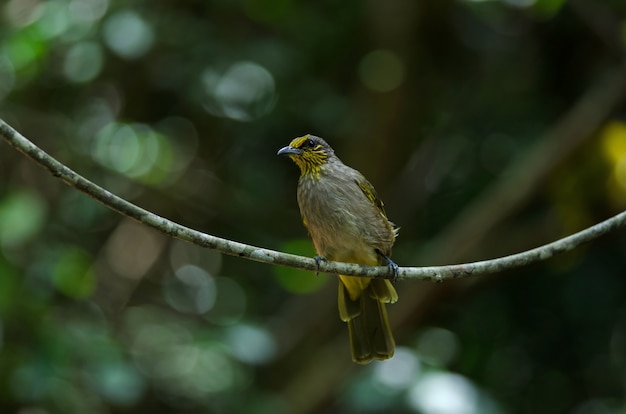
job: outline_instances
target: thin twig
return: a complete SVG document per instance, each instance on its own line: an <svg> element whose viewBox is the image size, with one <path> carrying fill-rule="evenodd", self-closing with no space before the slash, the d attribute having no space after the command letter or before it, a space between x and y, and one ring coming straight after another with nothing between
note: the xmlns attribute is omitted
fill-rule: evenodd
<svg viewBox="0 0 626 414"><path fill-rule="evenodd" d="M314 259L280 252L233 241L203 233L181 225L137 206L113 194L81 176L49 155L0 119L0 136L16 149L47 170L54 176L117 212L140 222L168 235L202 247L213 249L221 253L269 264L281 265L308 270L318 270L322 272L374 278L393 278L390 269L386 267L376 267L347 263L321 261L317 263ZM527 265L550 258L557 254L572 250L584 243L595 239L626 224L626 211L611 218L572 235L534 249L501 258L457 265L424 267L401 267L397 276L401 279L417 279L439 281L456 278L489 274Z"/></svg>

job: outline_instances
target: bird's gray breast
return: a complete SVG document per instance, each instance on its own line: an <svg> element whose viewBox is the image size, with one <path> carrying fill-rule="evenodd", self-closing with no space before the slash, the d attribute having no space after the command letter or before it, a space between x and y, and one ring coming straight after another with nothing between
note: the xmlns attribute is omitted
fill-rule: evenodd
<svg viewBox="0 0 626 414"><path fill-rule="evenodd" d="M318 253L323 256L336 260L354 250L362 250L367 241L368 223L365 223L363 218L367 216L367 210L371 205L356 183L332 177L326 179L322 175L321 179L312 178L305 178L300 181L298 188L298 202L302 216Z"/></svg>

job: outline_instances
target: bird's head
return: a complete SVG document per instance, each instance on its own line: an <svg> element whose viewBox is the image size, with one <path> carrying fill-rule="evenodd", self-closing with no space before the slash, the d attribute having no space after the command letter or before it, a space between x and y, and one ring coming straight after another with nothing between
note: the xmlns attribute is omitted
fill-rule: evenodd
<svg viewBox="0 0 626 414"><path fill-rule="evenodd" d="M288 146L281 148L276 155L288 155L299 167L303 176L311 174L314 176L319 176L322 167L334 153L333 149L321 138L313 135L309 134L293 139Z"/></svg>

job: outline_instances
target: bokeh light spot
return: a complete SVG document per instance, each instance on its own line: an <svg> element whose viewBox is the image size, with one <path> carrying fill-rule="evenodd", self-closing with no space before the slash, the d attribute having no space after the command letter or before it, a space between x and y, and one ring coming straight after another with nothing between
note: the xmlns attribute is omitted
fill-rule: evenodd
<svg viewBox="0 0 626 414"><path fill-rule="evenodd" d="M175 277L171 277L167 279L163 286L165 299L170 306L180 312L187 313L203 314L209 311L214 305L217 293L216 286L214 280L205 270L193 265L186 265L176 270Z"/></svg>
<svg viewBox="0 0 626 414"><path fill-rule="evenodd" d="M453 332L442 328L433 327L425 330L420 336L417 343L417 351L424 361L435 366L443 367L452 362L459 349L459 345L456 336Z"/></svg>
<svg viewBox="0 0 626 414"><path fill-rule="evenodd" d="M224 117L240 121L251 121L269 113L275 105L275 85L274 78L268 70L256 63L244 61L233 64L221 77L212 68L204 71L201 81L206 94L206 99L203 107L210 113L216 116Z"/></svg>
<svg viewBox="0 0 626 414"><path fill-rule="evenodd" d="M602 148L605 155L608 160L614 163L618 162L622 158L626 155L626 124L619 121L611 121L601 130L602 144Z"/></svg>
<svg viewBox="0 0 626 414"><path fill-rule="evenodd" d="M626 155L619 160L617 162L614 167L614 176L616 180L623 189L626 189Z"/></svg>
<svg viewBox="0 0 626 414"><path fill-rule="evenodd" d="M478 394L476 388L465 378L457 374L443 373L430 373L424 375L414 386L409 392L408 396L409 404L421 413L426 414L482 414L486 412L479 410L478 399Z"/></svg>
<svg viewBox="0 0 626 414"><path fill-rule="evenodd" d="M5 45L4 52L14 67L16 71L26 69L31 65L43 54L45 47L44 43L41 38L37 36L31 31L23 31L11 38Z"/></svg>
<svg viewBox="0 0 626 414"><path fill-rule="evenodd" d="M42 0L10 0L5 3L2 11L7 21L14 26L19 27L27 26L35 21L40 15L40 11L39 6Z"/></svg>
<svg viewBox="0 0 626 414"><path fill-rule="evenodd" d="M35 24L37 32L43 37L47 39L52 39L65 33L70 29L71 25L70 17L67 8L66 2L50 0L42 3L39 7L41 14L41 16Z"/></svg>
<svg viewBox="0 0 626 414"><path fill-rule="evenodd" d="M101 19L105 14L109 5L109 0L71 0L69 4L69 10L74 21L88 24L93 23Z"/></svg>
<svg viewBox="0 0 626 414"><path fill-rule="evenodd" d="M129 125L117 124L113 123L108 125L99 132L96 138L93 155L95 156L96 160L108 167L121 173L126 173L134 166L138 159L140 150L137 136L133 129Z"/></svg>
<svg viewBox="0 0 626 414"><path fill-rule="evenodd" d="M145 275L153 264L158 260L163 249L164 242L164 238L152 229L130 220L124 220L118 225L109 238L104 248L104 255L109 266L112 269L118 274L124 277L132 279L139 279Z"/></svg>
<svg viewBox="0 0 626 414"><path fill-rule="evenodd" d="M374 379L384 386L393 389L405 389L415 382L420 375L421 371L421 366L420 361L412 351L406 348L401 347L397 347L393 358L380 364L374 365Z"/></svg>
<svg viewBox="0 0 626 414"><path fill-rule="evenodd" d="M142 377L129 365L119 362L108 362L110 363L98 365L98 369L89 376L90 380L94 383L96 390L108 400L116 404L129 406L137 402L142 395L145 389L145 383Z"/></svg>
<svg viewBox="0 0 626 414"><path fill-rule="evenodd" d="M608 187L608 196L615 205L620 208L626 203L626 123L619 121L611 121L600 131L601 145L602 151L611 171L610 177L607 183Z"/></svg>
<svg viewBox="0 0 626 414"><path fill-rule="evenodd" d="M145 55L150 49L154 41L154 33L152 28L140 15L133 11L122 11L112 15L105 21L104 28L104 40L111 50L120 56L127 59L136 59Z"/></svg>
<svg viewBox="0 0 626 414"><path fill-rule="evenodd" d="M391 51L383 49L379 49L371 52L364 57L360 62L358 71L361 80L368 89L377 92L389 92L399 87L405 79L405 66L397 54Z"/></svg>
<svg viewBox="0 0 626 414"><path fill-rule="evenodd" d="M0 199L0 235L0 242L3 247L12 247L23 243L30 239L40 231L44 221L46 213L46 207L43 200L35 193L28 191L17 191L19 192L9 193L4 199Z"/></svg>
<svg viewBox="0 0 626 414"><path fill-rule="evenodd" d="M232 326L228 331L226 339L229 345L229 349L232 354L241 361L253 364L262 364L270 361L276 355L276 344L273 338L268 331L254 326L240 324Z"/></svg>
<svg viewBox="0 0 626 414"><path fill-rule="evenodd" d="M87 82L95 78L101 71L103 63L103 54L100 45L94 42L83 42L75 45L70 48L65 58L63 69L64 74L68 80L77 83Z"/></svg>
<svg viewBox="0 0 626 414"><path fill-rule="evenodd" d="M195 362L190 371L169 386L173 388L179 394L194 398L199 398L209 393L213 393L222 392L231 388L235 385L236 377L236 372L231 361L221 347L211 346L206 347L198 346L196 349Z"/></svg>
<svg viewBox="0 0 626 414"><path fill-rule="evenodd" d="M81 249L73 247L64 250L58 259L53 269L53 279L55 286L58 290L71 297L78 298L85 298L91 295L95 288L96 280L92 268L92 259L88 253Z"/></svg>
<svg viewBox="0 0 626 414"><path fill-rule="evenodd" d="M174 162L172 145L168 139L145 124L133 124L111 123L104 127L97 133L92 146L92 157L102 165L148 184L166 184Z"/></svg>

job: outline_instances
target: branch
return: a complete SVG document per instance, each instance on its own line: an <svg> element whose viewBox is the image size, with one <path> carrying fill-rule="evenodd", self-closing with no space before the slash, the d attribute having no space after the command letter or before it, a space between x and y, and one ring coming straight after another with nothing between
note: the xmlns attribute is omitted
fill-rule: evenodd
<svg viewBox="0 0 626 414"><path fill-rule="evenodd" d="M49 155L0 119L0 136L16 149L47 170L54 176L113 210L168 235L202 247L213 249L221 253L269 264L280 265L306 270L373 278L393 278L389 268L328 261L317 263L314 259L280 252L233 241L206 234L181 225L139 207L113 194L81 176ZM557 254L572 250L582 244L595 239L626 224L626 211L575 234L537 248L520 253L496 259L456 265L423 267L400 267L398 277L402 279L417 279L439 281L456 278L489 274L527 265L550 258Z"/></svg>

